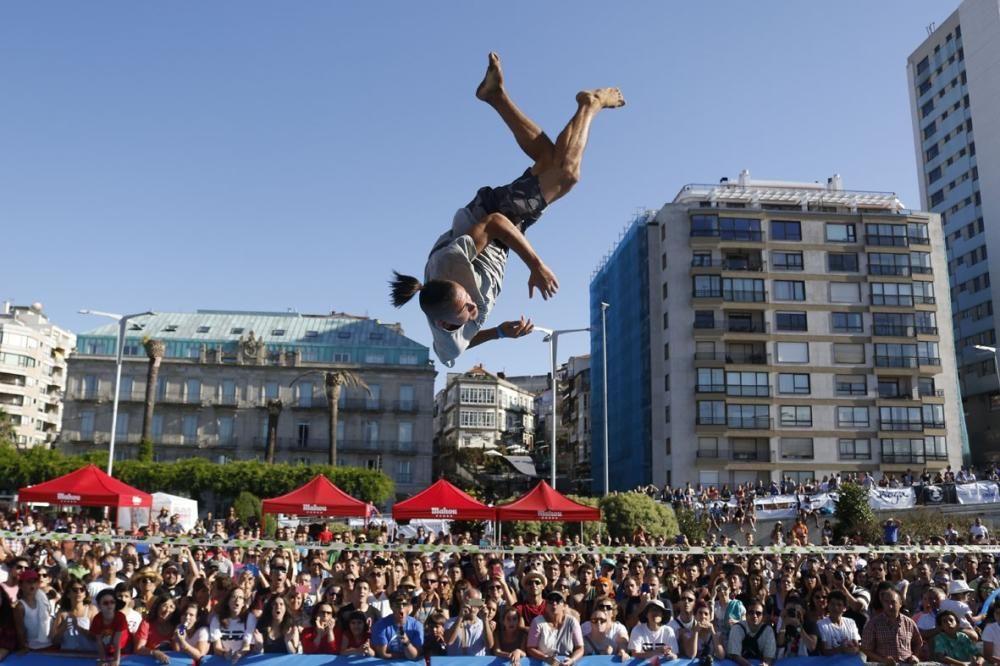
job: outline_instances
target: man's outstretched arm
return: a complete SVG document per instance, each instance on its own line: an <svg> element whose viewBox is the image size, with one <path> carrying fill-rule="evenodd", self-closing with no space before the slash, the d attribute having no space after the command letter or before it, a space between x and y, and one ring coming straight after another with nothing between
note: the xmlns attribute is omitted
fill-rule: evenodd
<svg viewBox="0 0 1000 666"><path fill-rule="evenodd" d="M469 230L468 234L473 240L479 253L493 240L498 240L516 253L530 270L529 285L529 298L533 295L533 291L537 288L544 299L554 296L559 287L557 277L542 261L520 230L507 217L500 213L492 213L487 215Z"/></svg>
<svg viewBox="0 0 1000 666"><path fill-rule="evenodd" d="M534 330L534 326L530 319L526 320L523 316L519 321L510 321L504 322L496 327L481 329L473 338L469 343L468 347L470 348L489 341L504 338L515 338L522 337L529 334ZM502 330L502 337L500 333Z"/></svg>

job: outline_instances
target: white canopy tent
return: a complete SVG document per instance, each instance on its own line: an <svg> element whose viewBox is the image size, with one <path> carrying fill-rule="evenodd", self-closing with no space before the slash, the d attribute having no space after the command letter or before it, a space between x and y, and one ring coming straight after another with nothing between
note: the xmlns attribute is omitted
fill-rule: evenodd
<svg viewBox="0 0 1000 666"><path fill-rule="evenodd" d="M118 525L126 529L131 529L135 526L145 526L158 516L162 508L167 508L169 515L178 514L180 523L186 531L192 530L198 519L198 501L165 493L159 492L152 494L152 509L134 509L126 507L118 509Z"/></svg>

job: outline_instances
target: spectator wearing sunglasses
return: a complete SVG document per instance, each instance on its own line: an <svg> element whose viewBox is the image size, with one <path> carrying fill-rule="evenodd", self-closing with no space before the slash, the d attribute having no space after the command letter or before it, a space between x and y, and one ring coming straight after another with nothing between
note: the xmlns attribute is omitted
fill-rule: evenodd
<svg viewBox="0 0 1000 666"><path fill-rule="evenodd" d="M618 656L624 663L628 658L627 651L629 635L624 625L614 619L615 604L610 598L604 597L596 601L589 621L583 623L581 629L584 641L584 651L586 655L607 655Z"/></svg>
<svg viewBox="0 0 1000 666"><path fill-rule="evenodd" d="M745 620L733 626L730 631L727 648L727 658L741 666L751 666L749 659L758 660L762 666L768 666L774 663L776 657L777 647L776 634L765 617L763 604L757 601L752 601L748 606Z"/></svg>
<svg viewBox="0 0 1000 666"><path fill-rule="evenodd" d="M546 577L537 571L531 571L523 576L521 580L522 600L516 606L524 624L529 627L533 621L544 614L547 604L544 594L547 583Z"/></svg>
<svg viewBox="0 0 1000 666"><path fill-rule="evenodd" d="M665 605L660 600L650 600L643 612L642 622L633 628L629 637L628 650L634 658L649 659L656 657L662 657L666 659L675 659L679 649L675 632L665 621L666 611Z"/></svg>

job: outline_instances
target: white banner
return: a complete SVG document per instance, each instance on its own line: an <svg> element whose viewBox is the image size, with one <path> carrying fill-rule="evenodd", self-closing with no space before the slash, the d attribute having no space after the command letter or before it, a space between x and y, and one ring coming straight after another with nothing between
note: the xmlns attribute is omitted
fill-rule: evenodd
<svg viewBox="0 0 1000 666"><path fill-rule="evenodd" d="M869 495L869 503L872 509L879 510L911 509L915 506L916 502L915 492L913 488L887 488L871 487Z"/></svg>
<svg viewBox="0 0 1000 666"><path fill-rule="evenodd" d="M957 500L959 504L973 504L996 503L1000 502L1000 495L997 484L992 482L987 482L979 481L977 482L956 485Z"/></svg>

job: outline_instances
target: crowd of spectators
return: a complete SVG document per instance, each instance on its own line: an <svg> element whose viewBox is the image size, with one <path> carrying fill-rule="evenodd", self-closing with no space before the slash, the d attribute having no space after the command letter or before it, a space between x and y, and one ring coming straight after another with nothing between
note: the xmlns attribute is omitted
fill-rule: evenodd
<svg viewBox="0 0 1000 666"><path fill-rule="evenodd" d="M806 554L662 554L605 556L587 552L488 554L479 551L390 553L356 547L370 536L355 532L333 532L321 527L284 534L299 545L293 548L196 546L16 539L0 541L0 656L19 650L97 654L100 662L116 665L123 654L143 654L165 663L167 651L198 659L213 653L234 663L253 653L322 653L412 660L435 655L495 655L517 664L524 656L571 665L585 654L696 660L702 665L725 657L745 666L752 660L768 664L784 656L863 654L868 660L891 664L930 659L956 664L1000 663L1000 610L995 557L984 554L949 555L904 553L865 557L852 553ZM205 533L235 536L255 530L231 516L210 523ZM421 530L413 542L478 543L480 534L435 537ZM345 541L345 550L318 549L317 542ZM68 532L76 519L61 515L62 529ZM156 529L169 534L172 519ZM996 543L986 530L980 543Z"/></svg>

